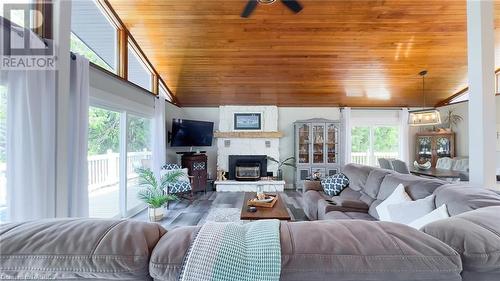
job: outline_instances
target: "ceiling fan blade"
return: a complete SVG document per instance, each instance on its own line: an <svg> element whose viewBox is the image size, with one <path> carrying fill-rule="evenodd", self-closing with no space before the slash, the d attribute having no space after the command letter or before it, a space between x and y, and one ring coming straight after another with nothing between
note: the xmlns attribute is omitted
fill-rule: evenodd
<svg viewBox="0 0 500 281"><path fill-rule="evenodd" d="M258 0L249 0L243 11L241 15L241 17L248 18L254 10L256 7L258 3Z"/></svg>
<svg viewBox="0 0 500 281"><path fill-rule="evenodd" d="M294 0L281 0L281 2L285 5L291 10L295 13L299 13L303 8L301 4L298 1Z"/></svg>

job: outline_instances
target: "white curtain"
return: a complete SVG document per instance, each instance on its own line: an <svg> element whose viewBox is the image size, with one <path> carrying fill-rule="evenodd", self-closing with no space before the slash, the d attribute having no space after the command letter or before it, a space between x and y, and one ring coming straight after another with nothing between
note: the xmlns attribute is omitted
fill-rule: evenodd
<svg viewBox="0 0 500 281"><path fill-rule="evenodd" d="M166 134L165 111L165 98L161 96L155 99L155 105L153 127L153 140L152 163L152 169L158 178L160 174L161 167L166 164Z"/></svg>
<svg viewBox="0 0 500 281"><path fill-rule="evenodd" d="M341 110L342 118L343 146L344 154L343 165L347 164L351 162L351 150L352 145L351 138L351 108L347 107Z"/></svg>
<svg viewBox="0 0 500 281"><path fill-rule="evenodd" d="M56 107L55 72L51 70L7 70L2 72L2 84L7 84L7 142L6 146L7 164L7 200L8 204L7 221L21 221L55 217L55 149L56 141L55 120Z"/></svg>
<svg viewBox="0 0 500 281"><path fill-rule="evenodd" d="M408 122L409 114L408 108L404 108L399 111L399 151L400 159L405 162L408 163L409 159L409 130L410 130Z"/></svg>
<svg viewBox="0 0 500 281"><path fill-rule="evenodd" d="M68 213L69 217L88 217L88 164L87 160L88 150L88 121L89 99L89 62L85 57L75 54L75 58L71 60L70 77L70 86L69 109L70 114L68 124L71 128L69 137L68 150L68 162L69 168L68 183L68 204L69 208Z"/></svg>

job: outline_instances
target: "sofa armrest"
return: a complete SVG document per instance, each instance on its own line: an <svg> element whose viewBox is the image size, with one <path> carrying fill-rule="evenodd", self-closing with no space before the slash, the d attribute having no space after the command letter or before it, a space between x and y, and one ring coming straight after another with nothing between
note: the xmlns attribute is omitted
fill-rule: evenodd
<svg viewBox="0 0 500 281"><path fill-rule="evenodd" d="M360 210L364 212L368 211L369 207L366 203L360 200L347 199L343 199L337 196L331 198L331 201L336 204L335 205L350 209L355 209Z"/></svg>
<svg viewBox="0 0 500 281"><path fill-rule="evenodd" d="M335 203L335 201L327 199L320 199L318 203L318 219L321 220L325 219L325 215L330 212L334 211L345 212L356 212L367 213L368 209L369 208L356 208L349 206L344 206L340 204Z"/></svg>
<svg viewBox="0 0 500 281"><path fill-rule="evenodd" d="M304 181L304 188L303 192L310 191L308 190L317 191L324 191L323 187L322 186L320 181L311 181L308 180Z"/></svg>
<svg viewBox="0 0 500 281"><path fill-rule="evenodd" d="M450 218L437 221L424 226L421 230L426 233L442 241L457 251L462 258L463 266L462 276L464 281L481 280L496 280L500 274L500 223L499 218L500 206L482 208L467 212L461 214ZM496 279L488 279L494 277Z"/></svg>

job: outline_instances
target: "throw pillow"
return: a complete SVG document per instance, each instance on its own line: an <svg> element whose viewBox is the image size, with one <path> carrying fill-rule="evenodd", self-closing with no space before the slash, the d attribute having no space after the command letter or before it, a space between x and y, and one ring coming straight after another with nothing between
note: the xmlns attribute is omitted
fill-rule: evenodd
<svg viewBox="0 0 500 281"><path fill-rule="evenodd" d="M321 184L326 194L330 196L336 196L340 194L344 188L346 188L349 184L349 180L344 174L340 173L327 177L321 180Z"/></svg>
<svg viewBox="0 0 500 281"><path fill-rule="evenodd" d="M413 201L408 201L401 203L390 205L387 206L389 214L391 221L404 224L409 224L417 219L422 217L431 212L435 209L435 195L431 195L421 199Z"/></svg>
<svg viewBox="0 0 500 281"><path fill-rule="evenodd" d="M437 221L443 219L449 218L449 215L447 210L447 206L444 204L438 208L422 217L417 219L408 225L416 229L419 229L428 224L432 222Z"/></svg>
<svg viewBox="0 0 500 281"><path fill-rule="evenodd" d="M376 210L379 217L379 220L384 221L391 221L390 212L389 214L388 207L390 205L392 205L405 202L412 201L412 200L409 195L405 192L405 187L401 184L399 184L393 192L383 201L376 207Z"/></svg>

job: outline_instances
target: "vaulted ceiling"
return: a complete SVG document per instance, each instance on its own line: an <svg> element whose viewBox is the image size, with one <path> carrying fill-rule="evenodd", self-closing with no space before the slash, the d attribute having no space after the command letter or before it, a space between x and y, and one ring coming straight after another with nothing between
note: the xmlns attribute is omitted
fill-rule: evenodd
<svg viewBox="0 0 500 281"><path fill-rule="evenodd" d="M427 69L426 87L427 105L434 105L465 87L467 80L466 0L388 0L384 1L316 0L300 0L305 8L298 14L294 14L278 1L270 5L259 5L251 17L246 19L239 16L247 0L165 0L161 1L139 0L108 0L179 101L182 106L214 106L224 104L273 104L284 106L423 106L422 81L418 74L422 69ZM496 58L500 60L500 32L496 29ZM496 16L496 26L500 26L500 17ZM500 12L500 6L497 0L495 9Z"/></svg>

